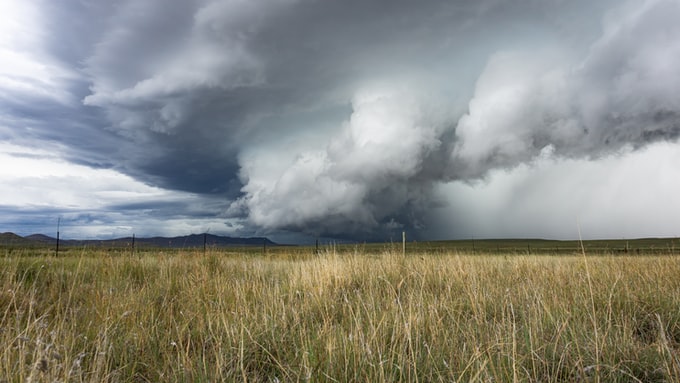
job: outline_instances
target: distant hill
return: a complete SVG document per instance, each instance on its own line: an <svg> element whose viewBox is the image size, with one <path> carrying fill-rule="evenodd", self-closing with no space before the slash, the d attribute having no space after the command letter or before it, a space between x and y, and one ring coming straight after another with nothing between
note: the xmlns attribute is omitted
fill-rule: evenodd
<svg viewBox="0 0 680 383"><path fill-rule="evenodd" d="M22 238L29 240L37 242L44 243L52 244L56 243L56 238L50 237L46 235L42 234L33 234Z"/></svg>
<svg viewBox="0 0 680 383"><path fill-rule="evenodd" d="M5 245L31 245L32 241L18 235L14 233L8 232L0 233L0 244Z"/></svg>
<svg viewBox="0 0 680 383"><path fill-rule="evenodd" d="M210 234L193 234L189 236L137 238L134 239L136 246L171 248L194 248L201 247L205 244L211 247L258 246L269 245L278 245L265 237L251 237L247 238L235 237L221 236ZM0 233L0 245L27 246L51 245L56 244L57 239L43 234L34 234L23 237L13 233ZM130 246L132 242L132 237L125 237L107 240L76 240L70 239L68 240L60 239L60 245L67 246L87 246L120 247Z"/></svg>

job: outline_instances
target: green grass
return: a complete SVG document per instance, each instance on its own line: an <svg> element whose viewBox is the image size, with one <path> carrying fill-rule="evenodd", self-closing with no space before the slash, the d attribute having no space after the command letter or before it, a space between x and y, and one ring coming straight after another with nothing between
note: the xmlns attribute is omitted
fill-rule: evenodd
<svg viewBox="0 0 680 383"><path fill-rule="evenodd" d="M346 382L385 381L424 382L436 381L553 382L576 381L634 382L680 381L680 259L674 256L590 255L471 254L452 251L422 251L404 255L385 246L382 251L366 251L356 246L341 252L325 249L319 256L299 249L278 250L266 256L250 253L199 251L145 252L133 257L128 254L70 249L65 257L33 256L14 251L0 259L0 382L30 382L282 381Z"/></svg>

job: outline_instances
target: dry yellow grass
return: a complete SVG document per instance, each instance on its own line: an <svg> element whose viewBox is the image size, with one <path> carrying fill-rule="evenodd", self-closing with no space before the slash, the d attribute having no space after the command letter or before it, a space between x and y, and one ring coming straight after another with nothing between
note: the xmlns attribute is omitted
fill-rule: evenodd
<svg viewBox="0 0 680 383"><path fill-rule="evenodd" d="M544 382L582 381L643 382L680 380L678 355L680 333L680 260L672 256L550 256L438 254L337 254L330 250L318 256L236 256L217 252L110 256L103 252L85 251L65 258L8 256L0 259L0 382L30 382L250 381L255 382L322 381L335 382L394 381L417 382L445 381Z"/></svg>

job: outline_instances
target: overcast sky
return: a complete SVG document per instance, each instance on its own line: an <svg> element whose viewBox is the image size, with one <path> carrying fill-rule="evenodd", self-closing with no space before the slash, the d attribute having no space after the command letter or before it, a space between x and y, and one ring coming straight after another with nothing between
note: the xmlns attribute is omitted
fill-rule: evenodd
<svg viewBox="0 0 680 383"><path fill-rule="evenodd" d="M361 240L400 238L404 229L412 240L507 237L578 238L579 227L584 238L625 238L680 235L680 0L476 0L177 0L29 0L0 0L0 231L55 235L58 218L65 238L89 238L210 233L238 236L264 235L285 242L321 237Z"/></svg>

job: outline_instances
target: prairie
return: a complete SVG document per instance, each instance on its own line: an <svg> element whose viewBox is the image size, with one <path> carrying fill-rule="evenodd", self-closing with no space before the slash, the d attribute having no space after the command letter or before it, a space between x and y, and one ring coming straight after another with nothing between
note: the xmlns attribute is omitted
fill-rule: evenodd
<svg viewBox="0 0 680 383"><path fill-rule="evenodd" d="M405 254L387 247L368 253L360 248L341 252L329 247L318 253L282 248L267 255L223 250L124 253L93 249L71 249L61 257L11 251L0 257L0 380L4 382L152 382L161 381L340 382L392 381L413 382L562 382L566 381L639 382L680 381L680 259L670 253L649 255L583 253L536 255L491 251L487 254L445 250L415 250Z"/></svg>

